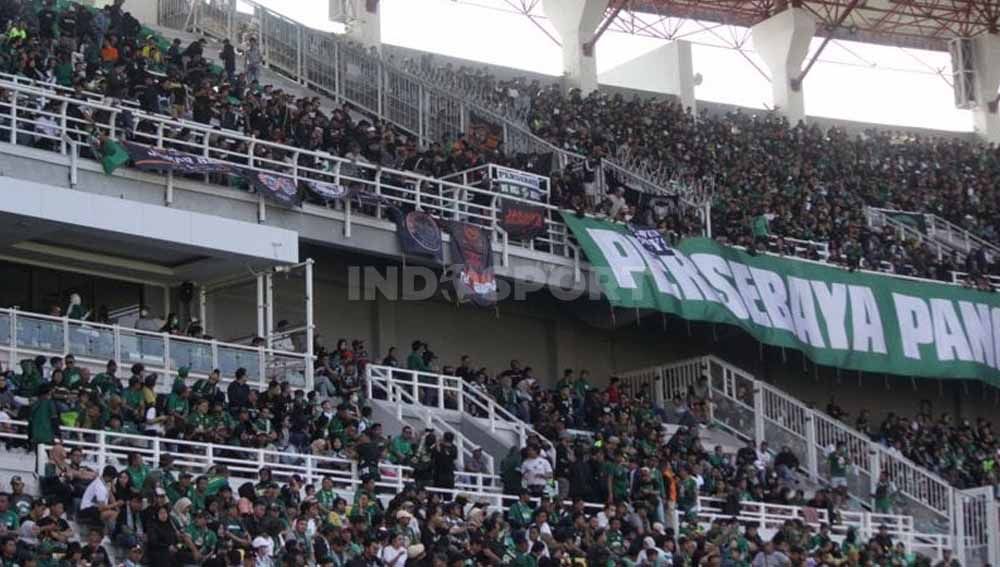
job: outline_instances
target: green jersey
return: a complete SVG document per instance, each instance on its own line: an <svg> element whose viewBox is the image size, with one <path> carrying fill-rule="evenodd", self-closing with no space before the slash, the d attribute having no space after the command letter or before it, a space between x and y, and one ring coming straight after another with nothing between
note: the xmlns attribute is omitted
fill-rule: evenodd
<svg viewBox="0 0 1000 567"><path fill-rule="evenodd" d="M204 555L210 554L216 548L217 542L217 535L212 531L206 528L202 529L195 524L191 524L186 530L196 548Z"/></svg>

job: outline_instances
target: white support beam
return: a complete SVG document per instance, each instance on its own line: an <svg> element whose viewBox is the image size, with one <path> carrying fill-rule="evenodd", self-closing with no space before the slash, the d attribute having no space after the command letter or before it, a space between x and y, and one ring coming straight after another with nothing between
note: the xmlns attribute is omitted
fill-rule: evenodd
<svg viewBox="0 0 1000 567"><path fill-rule="evenodd" d="M801 85L792 85L800 76L803 62L807 54L816 29L816 19L810 12L801 8L789 8L753 26L751 31L755 50L770 69L773 95L772 104L793 124L805 119L804 90Z"/></svg>
<svg viewBox="0 0 1000 567"><path fill-rule="evenodd" d="M562 42L564 76L570 88L579 88L585 96L598 88L595 50L586 48L587 44L592 41L608 7L609 0L543 0L544 12L559 34Z"/></svg>

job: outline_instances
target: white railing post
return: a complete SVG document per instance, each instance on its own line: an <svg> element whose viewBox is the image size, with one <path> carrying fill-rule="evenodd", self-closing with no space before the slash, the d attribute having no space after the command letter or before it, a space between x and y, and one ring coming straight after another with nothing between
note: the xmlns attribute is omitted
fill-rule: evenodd
<svg viewBox="0 0 1000 567"><path fill-rule="evenodd" d="M102 472L107 464L107 442L106 438L107 434L104 430L98 433L98 470Z"/></svg>
<svg viewBox="0 0 1000 567"><path fill-rule="evenodd" d="M17 120L18 98L18 93L14 92L11 97L10 112L10 128L9 143L13 144L17 144Z"/></svg>
<svg viewBox="0 0 1000 567"><path fill-rule="evenodd" d="M61 318L62 327L63 343L63 347L62 352L64 357L69 354L70 350L69 318L67 317Z"/></svg>
<svg viewBox="0 0 1000 567"><path fill-rule="evenodd" d="M17 309L10 309L9 326L10 326L9 333L10 348L9 353L8 370L13 370L17 362L17 348L18 344L17 337Z"/></svg>
<svg viewBox="0 0 1000 567"><path fill-rule="evenodd" d="M817 443L815 411L808 410L805 417L806 441L807 446L806 455L806 466L809 477L812 482L816 482L818 478L818 465L819 459Z"/></svg>
<svg viewBox="0 0 1000 567"><path fill-rule="evenodd" d="M170 334L163 334L164 346L164 356L163 367L166 375L169 379L171 367L170 340Z"/></svg>
<svg viewBox="0 0 1000 567"><path fill-rule="evenodd" d="M869 495L872 495L876 493L880 479L882 467L882 448L876 443L872 443L869 448L870 460L870 467L869 476L870 482L869 491ZM870 498L866 500L870 501Z"/></svg>
<svg viewBox="0 0 1000 567"><path fill-rule="evenodd" d="M755 445L759 445L761 441L765 440L764 413L764 392L761 381L752 380L753 393L754 413L754 435Z"/></svg>

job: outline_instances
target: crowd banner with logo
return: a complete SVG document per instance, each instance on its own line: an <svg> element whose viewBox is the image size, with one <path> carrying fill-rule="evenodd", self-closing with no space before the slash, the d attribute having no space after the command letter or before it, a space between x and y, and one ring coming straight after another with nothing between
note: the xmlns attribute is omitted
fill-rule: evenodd
<svg viewBox="0 0 1000 567"><path fill-rule="evenodd" d="M460 222L452 222L447 225L451 240L453 281L456 293L461 303L471 301L482 308L495 305L497 301L497 285L494 269L491 239L490 234L479 226Z"/></svg>
<svg viewBox="0 0 1000 567"><path fill-rule="evenodd" d="M525 201L544 203L547 197L548 178L533 174L498 166L491 166L495 190L501 195L500 204L500 226L514 239L531 239L543 235L546 230L545 224L546 210L540 206L533 205ZM502 196L515 197L522 200L506 199Z"/></svg>
<svg viewBox="0 0 1000 567"><path fill-rule="evenodd" d="M144 171L171 171L183 174L240 174L239 168L233 164L226 162L164 148L159 148L141 145L131 142L121 142L131 158L135 167Z"/></svg>
<svg viewBox="0 0 1000 567"><path fill-rule="evenodd" d="M439 263L443 263L443 240L441 231L436 221L429 214L419 211L414 211L404 214L397 215L397 224L399 239L404 255L411 256L417 256L434 259Z"/></svg>
<svg viewBox="0 0 1000 567"><path fill-rule="evenodd" d="M348 197L349 193L347 188L339 184L329 183L313 180L306 180L304 183L308 192L317 199L325 203L331 203L343 200Z"/></svg>
<svg viewBox="0 0 1000 567"><path fill-rule="evenodd" d="M257 193L278 204L290 207L295 207L301 205L297 185L292 178L284 175L259 171L246 170L246 176Z"/></svg>
<svg viewBox="0 0 1000 567"><path fill-rule="evenodd" d="M859 273L821 264L769 255L752 255L705 238L686 239L672 249L673 254L655 254L625 226L564 213L563 218L576 237L596 273L600 287L614 307L657 310L693 320L736 325L766 344L801 350L815 363L855 370L931 378L970 378L1000 385L1000 295L948 285L866 273Z"/></svg>

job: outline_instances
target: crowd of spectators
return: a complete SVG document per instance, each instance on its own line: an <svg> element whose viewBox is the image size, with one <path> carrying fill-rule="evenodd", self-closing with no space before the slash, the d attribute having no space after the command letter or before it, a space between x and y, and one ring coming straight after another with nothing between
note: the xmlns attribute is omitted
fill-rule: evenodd
<svg viewBox="0 0 1000 567"><path fill-rule="evenodd" d="M114 101L133 101L115 117L122 132L138 141L151 142L157 134L156 124L137 118L129 108L193 121L219 129L210 144L216 158L237 161L250 150L246 141L223 134L227 130L274 143L329 153L364 164L411 171L438 178L492 162L551 175L550 201L560 207L659 228L672 240L701 232L704 223L678 195L653 195L631 190L613 172L600 169L600 159L610 157L670 186L712 197L712 234L724 242L752 246L754 219L767 216L770 234L828 244L827 260L844 265L949 280L953 269L981 275L996 272L994 259L980 251L960 261L915 240L899 240L893 231L869 227L864 216L865 204L931 212L968 227L989 239L995 235L995 209L989 177L997 170L995 152L989 147L958 139L908 137L875 129L853 138L841 129L789 124L780 115L739 112L694 115L674 102L595 92L585 96L574 90L565 97L557 87L523 79L499 81L487 72L433 65L429 59L400 61L402 67L487 103L511 118L523 118L534 132L559 147L588 156L559 172L550 155L510 154L487 124L470 126L468 133L454 132L423 148L414 137L348 104L324 110L319 96L300 97L259 81L262 57L253 33L239 46L224 42L216 65L206 57L206 40L167 42L131 18L120 1L96 11L46 0L37 11L31 3L8 1L0 5L0 26L7 30L0 51L0 70L84 92L102 93ZM39 99L36 146L51 148L60 144L50 131L58 125L43 113L56 111L55 103ZM290 153L261 144L253 146L257 165L281 170L295 157ZM196 139L189 129L170 134L175 149L189 152ZM817 249L798 250L780 240L772 244L773 251L821 258ZM302 154L298 164L323 172L331 164ZM82 124L99 119L72 105L68 117ZM969 284L986 287L986 281L972 277Z"/></svg>
<svg viewBox="0 0 1000 567"><path fill-rule="evenodd" d="M867 227L865 205L936 214L991 241L1000 227L996 192L990 180L1000 171L1000 159L996 147L956 137L934 136L870 129L853 136L842 128L790 123L779 114L740 111L695 113L672 100L623 95L600 90L584 95L576 89L564 95L560 85L522 78L500 79L487 69L435 63L432 56L390 62L503 114L508 120L521 121L540 137L566 150L593 157L608 157L660 183L711 197L713 236L735 244L751 245L753 218L767 214L774 235L829 244L829 262L926 277L951 280L950 269L976 274L997 273L995 259L938 257L937 251L915 240L900 240L893 231ZM798 253L820 258L815 249ZM790 247L776 246L781 252L790 252Z"/></svg>
<svg viewBox="0 0 1000 567"><path fill-rule="evenodd" d="M333 349L321 349L317 364L318 391L304 393L275 382L261 393L247 387L242 371L223 389L216 373L189 386L182 371L168 394L156 394L155 378L136 365L128 378L119 377L113 363L94 379L71 358L24 360L21 374L4 373L0 401L7 411L29 418L30 442L49 445L47 468L38 480L44 499L25 496L20 478L11 483L11 496L0 495L0 549L5 561L42 565L110 565L109 557L125 558L126 565L344 565L367 567L510 565L519 567L569 564L579 560L604 565L774 565L845 564L930 565L882 530L867 541L838 524L845 494L839 482L808 496L799 485L798 458L785 446L773 455L766 445L742 447L735 455L702 447L698 432L706 419L707 385L702 381L661 409L641 395L627 396L614 378L606 389L593 388L586 372L567 371L552 391L540 387L529 368L516 363L492 378L468 358L440 371L462 377L533 423L545 436L558 440L553 449L534 436L524 448L514 447L501 464L502 492L520 496L504 510L446 491L455 485L456 452L451 438L405 428L396 436L385 436L359 395L358 369L370 360L363 342L341 340ZM154 464L124 443L113 450L122 460L101 470L89 463L85 451L59 434L60 424L216 443L213 456L238 463L242 446L273 449L275 455L253 480L217 464L209 470L175 462L170 453ZM716 497L724 516L737 515L743 501L782 503L827 510L832 525L819 527L791 520L765 539L754 525L723 519L698 523L698 496ZM305 455L340 457L348 469L355 462L361 485L344 486L337 461L314 461L315 486L288 470ZM380 362L436 371L437 358L425 343L417 341L402 364L391 350ZM387 463L411 466L414 474L400 494L380 483ZM831 467L843 460L842 447L831 455ZM84 527L81 535L70 529L69 519ZM678 425L670 436L662 423ZM172 451L189 451L178 443Z"/></svg>
<svg viewBox="0 0 1000 567"><path fill-rule="evenodd" d="M973 421L967 418L956 419L950 413L942 413L936 417L927 411L922 411L911 416L900 415L890 411L881 423L877 423L866 409L852 417L838 405L835 400L831 400L824 410L831 416L855 427L859 432L910 459L915 463L937 474L954 486L961 488L1000 485L1000 473L997 469L1000 446L987 419L979 418Z"/></svg>

